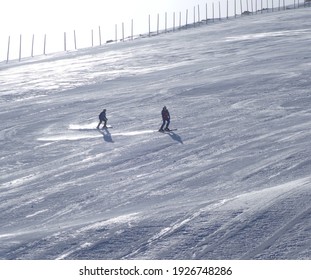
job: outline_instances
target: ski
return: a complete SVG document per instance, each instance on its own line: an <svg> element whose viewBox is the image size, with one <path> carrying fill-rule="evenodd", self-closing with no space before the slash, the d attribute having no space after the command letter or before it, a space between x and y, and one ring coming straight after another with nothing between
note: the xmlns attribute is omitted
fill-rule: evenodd
<svg viewBox="0 0 311 280"><path fill-rule="evenodd" d="M176 129L171 129L167 130L160 130L157 132L163 133L167 133L178 130Z"/></svg>
<svg viewBox="0 0 311 280"><path fill-rule="evenodd" d="M112 126L108 125L108 126L100 128L96 128L99 130L107 129L114 128Z"/></svg>

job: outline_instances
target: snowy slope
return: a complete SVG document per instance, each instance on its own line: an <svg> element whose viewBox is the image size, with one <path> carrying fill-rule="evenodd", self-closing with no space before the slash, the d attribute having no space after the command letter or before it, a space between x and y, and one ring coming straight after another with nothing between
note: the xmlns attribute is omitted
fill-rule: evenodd
<svg viewBox="0 0 311 280"><path fill-rule="evenodd" d="M114 45L49 56L14 64L0 65L0 142L0 259L310 259L311 193L311 150L310 146L311 108L310 78L311 58L310 48L311 36L310 8L305 8L233 19L165 35ZM172 116L171 128L179 129L166 135L157 132L161 122L160 111L165 104ZM108 122L113 128L101 131L96 130L97 116L103 108L107 109Z"/></svg>

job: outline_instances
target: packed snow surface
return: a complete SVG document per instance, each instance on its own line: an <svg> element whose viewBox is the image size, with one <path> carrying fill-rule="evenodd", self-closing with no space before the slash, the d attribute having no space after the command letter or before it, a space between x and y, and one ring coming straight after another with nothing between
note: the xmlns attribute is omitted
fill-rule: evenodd
<svg viewBox="0 0 311 280"><path fill-rule="evenodd" d="M311 74L311 33L310 8L305 8L217 21L173 33L122 43L29 59L23 62L0 63L0 163L0 259L311 259L311 146ZM162 106L167 106L171 114L171 128L178 129L169 133L159 133ZM103 108L107 109L108 124L113 127L97 131L98 115Z"/></svg>

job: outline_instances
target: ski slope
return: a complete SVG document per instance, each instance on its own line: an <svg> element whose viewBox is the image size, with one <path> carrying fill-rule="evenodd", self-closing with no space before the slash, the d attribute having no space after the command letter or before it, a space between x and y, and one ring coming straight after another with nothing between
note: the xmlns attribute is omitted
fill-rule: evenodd
<svg viewBox="0 0 311 280"><path fill-rule="evenodd" d="M226 20L182 31L134 41L42 57L0 65L0 142L0 259L311 259L311 244L311 149L310 145L311 109L310 75L311 63L311 7ZM165 104L171 113L171 127L179 130L164 134L157 132L161 122L160 111ZM97 131L98 115L103 108L107 109L108 124L114 127Z"/></svg>

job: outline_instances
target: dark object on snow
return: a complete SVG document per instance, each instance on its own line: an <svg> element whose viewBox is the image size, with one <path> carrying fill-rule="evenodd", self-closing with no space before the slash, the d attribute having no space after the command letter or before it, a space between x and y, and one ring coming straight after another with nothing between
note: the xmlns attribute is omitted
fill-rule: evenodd
<svg viewBox="0 0 311 280"><path fill-rule="evenodd" d="M102 109L104 110L99 114L99 125L98 123L97 128L98 130L102 122L104 122L104 126L103 126L104 128L107 127L107 122L108 120L106 116L106 109Z"/></svg>
<svg viewBox="0 0 311 280"><path fill-rule="evenodd" d="M162 121L163 121L162 125L159 130L160 131L164 131L164 127L165 125L165 130L167 131L169 130L170 118L170 114L166 106L164 106L161 113L162 117Z"/></svg>

